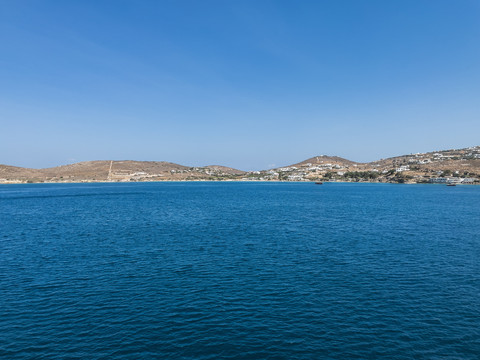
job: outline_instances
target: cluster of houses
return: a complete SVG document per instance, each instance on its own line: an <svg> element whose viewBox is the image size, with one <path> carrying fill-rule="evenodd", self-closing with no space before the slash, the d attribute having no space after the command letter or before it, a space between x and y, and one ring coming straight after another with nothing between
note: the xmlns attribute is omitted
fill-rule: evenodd
<svg viewBox="0 0 480 360"><path fill-rule="evenodd" d="M450 160L461 160L480 159L480 146L475 146L464 149L458 150L450 150L438 152L423 154L418 153L410 155L412 157L407 161L412 164L430 164L433 162L440 162Z"/></svg>
<svg viewBox="0 0 480 360"><path fill-rule="evenodd" d="M450 184L472 184L474 183L476 179L474 178L469 178L449 177L435 177L437 178L432 178L428 181L431 183Z"/></svg>
<svg viewBox="0 0 480 360"><path fill-rule="evenodd" d="M409 165L404 165L396 168L396 172L398 172L409 171L410 169Z"/></svg>
<svg viewBox="0 0 480 360"><path fill-rule="evenodd" d="M120 171L110 172L108 175L108 181L118 181L122 182L135 181L143 181L148 179L159 178L157 177L162 177L165 175L159 174L148 174L147 172L141 171L133 172L126 170L118 170Z"/></svg>

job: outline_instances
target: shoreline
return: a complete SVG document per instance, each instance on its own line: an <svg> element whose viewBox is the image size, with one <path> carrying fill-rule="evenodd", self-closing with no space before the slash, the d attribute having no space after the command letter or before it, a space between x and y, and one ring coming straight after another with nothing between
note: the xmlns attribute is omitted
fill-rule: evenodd
<svg viewBox="0 0 480 360"><path fill-rule="evenodd" d="M97 181L93 180L79 181L54 181L32 182L21 181L17 182L0 182L0 186L5 185L26 185L49 184L121 184L136 183L134 184L143 183L175 183L173 182L184 183L214 182L221 183L229 182L246 183L307 183L314 184L318 181L300 181L278 180L233 180L229 179L223 180L211 180L203 179L201 180L164 180L142 181ZM323 184L333 183L350 184L386 184L409 185L446 185L446 183L415 182L391 182L369 181L322 181ZM458 183L457 186L478 186L480 183Z"/></svg>

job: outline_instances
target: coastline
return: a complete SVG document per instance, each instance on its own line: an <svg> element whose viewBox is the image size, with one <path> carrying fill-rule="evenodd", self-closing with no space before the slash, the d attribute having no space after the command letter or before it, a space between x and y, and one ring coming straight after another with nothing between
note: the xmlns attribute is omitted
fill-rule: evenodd
<svg viewBox="0 0 480 360"><path fill-rule="evenodd" d="M474 146L469 148L445 150L419 154L412 154L377 160L367 163L360 163L336 156L320 155L286 166L254 171L244 171L223 165L189 166L163 161L109 160L101 160L87 161L47 168L26 168L0 164L0 184L49 183L105 183L128 182L167 182L171 181L192 182L212 181L279 182L320 182L393 183L417 184L421 183L460 184L480 184L480 146Z"/></svg>
<svg viewBox="0 0 480 360"><path fill-rule="evenodd" d="M206 179L192 180L179 180L173 179L171 180L159 180L137 181L130 180L128 181L105 181L101 180L73 181L44 181L32 182L24 181L0 182L0 186L5 185L26 185L49 184L117 184L140 183L200 183L204 182L215 183L227 183L229 182L244 183L305 183L315 184L316 181L301 181L279 180L245 180L235 179L213 180ZM409 185L441 185L445 186L446 184L442 183L422 182L405 182L383 181L322 181L324 185L337 183L342 184L386 184ZM455 184L459 186L478 186L480 183L465 183L463 184Z"/></svg>

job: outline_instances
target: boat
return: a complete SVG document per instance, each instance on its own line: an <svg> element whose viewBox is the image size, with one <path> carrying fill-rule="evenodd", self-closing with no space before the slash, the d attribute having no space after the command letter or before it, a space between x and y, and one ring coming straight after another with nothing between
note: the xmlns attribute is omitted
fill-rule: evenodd
<svg viewBox="0 0 480 360"><path fill-rule="evenodd" d="M447 186L456 186L456 184L452 183L448 183Z"/></svg>
<svg viewBox="0 0 480 360"><path fill-rule="evenodd" d="M324 183L322 182L318 181L314 183L317 185L321 185Z"/></svg>

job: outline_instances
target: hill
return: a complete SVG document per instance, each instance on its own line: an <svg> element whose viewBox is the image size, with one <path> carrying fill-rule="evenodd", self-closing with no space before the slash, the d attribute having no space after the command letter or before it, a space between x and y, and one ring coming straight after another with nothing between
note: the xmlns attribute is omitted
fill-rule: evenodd
<svg viewBox="0 0 480 360"><path fill-rule="evenodd" d="M343 158L337 156L333 156L321 155L320 156L316 156L308 159L296 164L290 165L291 166L312 166L324 164L350 165L357 164L356 162Z"/></svg>
<svg viewBox="0 0 480 360"><path fill-rule="evenodd" d="M135 161L127 160L121 161L101 160L99 161L92 161L82 162L50 168L38 169L31 169L4 165L0 165L0 182L7 183L14 182L72 182L133 181L190 180L213 180L230 177L236 175L244 174L244 172L236 169L221 166L189 167L169 162L145 161Z"/></svg>
<svg viewBox="0 0 480 360"><path fill-rule="evenodd" d="M18 167L6 165L0 165L0 182L6 182L10 180L17 182L23 182L36 177L39 173L39 170L27 168Z"/></svg>
<svg viewBox="0 0 480 360"><path fill-rule="evenodd" d="M130 160L116 161L108 160L90 161L42 169L33 169L4 165L0 165L0 183L53 182L113 182L136 181L252 180L269 181L348 181L403 182L465 182L472 183L480 181L480 145L470 148L446 150L397 156L368 163L359 163L336 156L319 155L291 165L268 170L246 172L219 165L212 165L201 167L191 167L163 161L134 161Z"/></svg>

